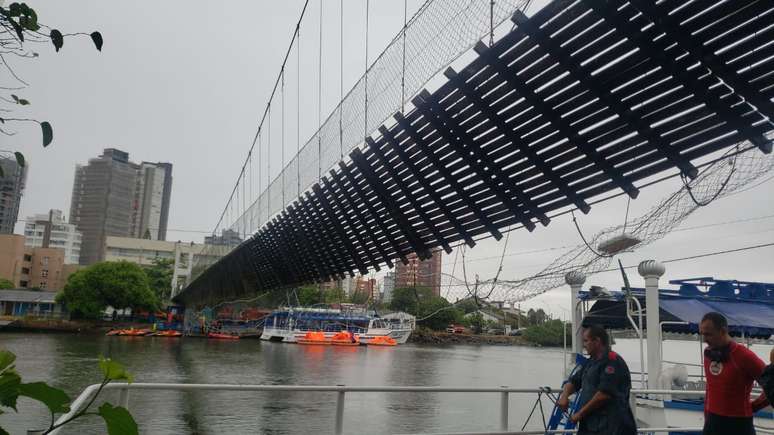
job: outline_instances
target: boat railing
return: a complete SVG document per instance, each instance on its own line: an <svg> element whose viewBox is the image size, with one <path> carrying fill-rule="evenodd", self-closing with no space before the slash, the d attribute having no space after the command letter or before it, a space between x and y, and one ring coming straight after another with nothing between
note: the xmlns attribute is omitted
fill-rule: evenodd
<svg viewBox="0 0 774 435"><path fill-rule="evenodd" d="M506 386L494 387L449 387L427 386L350 386L346 385L324 386L296 385L258 385L212 384L158 383L112 383L105 386L104 390L119 391L119 405L129 409L130 390L133 395L146 393L150 391L225 391L256 392L320 392L336 394L336 404L334 434L342 434L344 430L344 420L345 400L348 393L458 393L462 394L487 393L499 396L499 431L455 433L455 435L488 433L495 434L569 434L578 432L574 430L538 430L509 432L509 402L512 395L538 394L538 401L541 394L550 393L558 394L560 390L546 387L542 388L514 388ZM70 412L60 417L57 422L62 422L82 409L99 389L99 383L87 387L71 404ZM658 390L651 389L631 389L632 398L645 395L654 396L666 396L675 394L702 397L705 391ZM637 429L641 433L700 432L701 428L692 427L680 428L645 428ZM759 434L774 434L774 431L758 429ZM59 432L55 430L52 434Z"/></svg>

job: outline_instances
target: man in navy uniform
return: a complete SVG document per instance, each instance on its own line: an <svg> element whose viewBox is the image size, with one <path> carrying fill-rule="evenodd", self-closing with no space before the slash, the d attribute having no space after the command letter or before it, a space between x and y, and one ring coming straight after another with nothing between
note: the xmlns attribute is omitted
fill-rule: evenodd
<svg viewBox="0 0 774 435"><path fill-rule="evenodd" d="M583 331L583 344L590 357L582 369L575 373L565 385L557 403L559 407L566 411L569 406L569 396L580 390L579 409L570 417L571 421L578 424L578 435L636 435L636 426L629 402L631 383L630 373L627 364L619 355L611 351L607 332L601 326L593 325Z"/></svg>

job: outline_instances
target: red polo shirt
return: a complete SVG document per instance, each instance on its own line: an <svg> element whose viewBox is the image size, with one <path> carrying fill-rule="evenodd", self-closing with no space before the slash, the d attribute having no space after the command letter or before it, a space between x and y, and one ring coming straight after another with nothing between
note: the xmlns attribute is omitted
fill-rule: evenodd
<svg viewBox="0 0 774 435"><path fill-rule="evenodd" d="M753 416L750 398L753 382L761 377L766 364L750 350L744 346L731 341L731 347L728 360L724 362L712 362L709 358L704 357L704 369L707 382L706 388L705 411L719 416L736 417L749 417Z"/></svg>

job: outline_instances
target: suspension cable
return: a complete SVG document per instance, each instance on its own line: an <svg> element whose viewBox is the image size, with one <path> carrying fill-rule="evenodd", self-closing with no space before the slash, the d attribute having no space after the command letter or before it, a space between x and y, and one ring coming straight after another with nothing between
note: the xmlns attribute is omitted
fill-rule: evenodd
<svg viewBox="0 0 774 435"><path fill-rule="evenodd" d="M278 74L268 101L260 120L258 127L251 144L250 151L254 149L261 131L269 109L269 107L278 87L280 78ZM306 0L302 9L289 45L286 52L283 60L281 69L284 69L290 54L294 42L297 36L309 2L309 0ZM220 216L213 232L214 235L223 222L225 216L229 206L233 199L238 186L238 181L236 182L227 202L227 204ZM247 159L245 159L239 176L244 172L247 164Z"/></svg>
<svg viewBox="0 0 774 435"><path fill-rule="evenodd" d="M280 163L282 190L282 202L283 206L287 204L285 194L285 122L285 79L284 68L281 74L281 146L281 165Z"/></svg>
<svg viewBox="0 0 774 435"><path fill-rule="evenodd" d="M344 45L343 41L344 27L344 1L340 0L340 81L339 126L340 160L343 160L343 99L344 101L343 92L343 73Z"/></svg>
<svg viewBox="0 0 774 435"><path fill-rule="evenodd" d="M322 124L321 119L322 105L321 107L322 93L322 50L323 28L323 0L320 0L319 27L319 40L318 63L318 117L317 128L318 150L318 180L322 178L321 175L322 162L321 155L321 128Z"/></svg>
<svg viewBox="0 0 774 435"><path fill-rule="evenodd" d="M297 197L300 197L300 186L301 182L300 171L300 118L300 106L301 65L301 36L300 27L299 25L296 50L297 52L297 106L296 135L297 143L296 158L297 162L296 166L297 170Z"/></svg>
<svg viewBox="0 0 774 435"><path fill-rule="evenodd" d="M402 40L402 62L401 85L401 113L405 113L405 81L406 59L406 41L407 19L407 0L404 0L404 6Z"/></svg>
<svg viewBox="0 0 774 435"><path fill-rule="evenodd" d="M364 138L368 136L368 65L369 67L368 59L369 25L370 0L366 0L365 30L365 71L364 75L365 95L364 118Z"/></svg>

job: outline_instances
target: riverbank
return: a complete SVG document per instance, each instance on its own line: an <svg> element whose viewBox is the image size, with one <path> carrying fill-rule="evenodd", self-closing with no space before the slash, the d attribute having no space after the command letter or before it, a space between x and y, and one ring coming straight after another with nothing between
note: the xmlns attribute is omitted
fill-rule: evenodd
<svg viewBox="0 0 774 435"><path fill-rule="evenodd" d="M478 345L483 344L489 345L512 346L534 346L522 338L517 336L491 335L461 334L456 334L431 330L422 328L419 328L414 331L409 339L409 343L420 344L474 344Z"/></svg>
<svg viewBox="0 0 774 435"><path fill-rule="evenodd" d="M27 317L16 318L3 317L3 324L0 331L19 332L50 332L73 333L104 333L112 328L119 328L124 329L133 327L136 328L146 328L151 325L144 323L122 322L115 323L98 321L78 320L54 319Z"/></svg>

